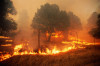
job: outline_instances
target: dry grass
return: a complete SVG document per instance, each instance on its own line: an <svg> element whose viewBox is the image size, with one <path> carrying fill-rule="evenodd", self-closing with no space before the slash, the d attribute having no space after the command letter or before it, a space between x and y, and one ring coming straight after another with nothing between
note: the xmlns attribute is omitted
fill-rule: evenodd
<svg viewBox="0 0 100 66"><path fill-rule="evenodd" d="M43 55L31 55L17 56L11 57L11 58L4 61L0 63L1 65L0 66L96 66L100 65L100 46L94 46L96 47L90 46L89 46L85 49L71 50L71 51L64 53L62 53L54 55L45 55L47 56Z"/></svg>

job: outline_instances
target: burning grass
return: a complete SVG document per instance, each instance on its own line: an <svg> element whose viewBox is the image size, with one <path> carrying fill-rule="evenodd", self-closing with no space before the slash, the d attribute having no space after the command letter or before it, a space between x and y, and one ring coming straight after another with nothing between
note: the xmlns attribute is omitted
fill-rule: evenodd
<svg viewBox="0 0 100 66"><path fill-rule="evenodd" d="M83 41L79 39L75 40L71 38L71 41L62 41L61 43L57 43L53 45L54 44L48 45L50 44L46 45L48 46L42 45L46 47L42 47L42 46L36 50L36 51L29 47L30 43L29 45L27 42L20 43L22 44L15 45L13 48L12 46L13 52L11 53L6 52L4 55L3 52L1 52L0 61L2 61L1 63L7 59L9 60L9 58L12 58L10 59L15 58L16 61L18 59L16 58L18 58L20 62L18 62L18 65L22 64L21 65L26 66L28 64L29 66L33 66L31 65L33 64L37 66L41 66L42 65L44 66L46 63L46 66L49 66L47 65L52 66L53 64L53 66L57 65L55 66L62 66L62 65L64 66L65 64L70 65L72 65L76 64L75 65L79 64L80 66L81 61L83 65L84 63L83 64L84 60L80 60L82 58L80 57L80 59L79 58L78 56L82 56L83 58L84 56L83 52L84 54L86 51L87 55L90 51L90 58L91 57L94 51L92 53L91 51L93 51L88 49L89 52L87 52L87 49L85 49L88 45L91 46L89 45L93 45L93 43L89 43L85 41ZM27 60L28 60L27 64L25 65L24 64L26 59ZM1 47L7 47L9 44L7 46L5 45ZM13 62L11 65L10 63L10 66L14 63L16 62L17 61ZM81 49L83 49L82 51L83 53L81 53ZM73 58L75 61L72 60ZM15 59L11 60L13 61ZM66 59L67 63L65 61ZM86 60L85 60L85 61L89 62ZM72 64L71 64L71 60L72 62ZM32 57L33 59L30 58ZM44 62L39 62L42 61ZM86 56L85 58L87 58ZM77 59L78 59L79 59L78 61ZM61 65L60 63L61 61ZM27 58L24 58L25 57ZM75 57L77 58L74 58Z"/></svg>
<svg viewBox="0 0 100 66"><path fill-rule="evenodd" d="M26 43L22 43L17 45L14 46L16 47L13 47L13 52L12 53L8 53L2 54L1 52L0 61L2 61L11 57L18 55L35 55L39 54L40 55L52 55L62 53L64 53L74 49L74 50L77 49L83 48L81 49L86 48L81 46L84 45L89 45L90 43L84 41L82 44L81 40L78 39L78 41L76 40L70 39L73 40L69 42L67 41L63 41L59 44L54 44L53 46L53 43L50 47L48 44L48 47L42 47L38 48L35 52L32 47L31 49L28 45L30 44ZM6 46L5 44L4 46ZM8 45L7 44L7 46L8 46Z"/></svg>
<svg viewBox="0 0 100 66"><path fill-rule="evenodd" d="M100 46L94 46L96 47L92 46L88 45L90 46L86 46L86 48L82 49L71 50L67 52L58 54L50 55L38 55L40 54L36 55L19 55L11 57L11 58L1 62L0 64L4 66L34 66L32 65L37 66L67 66L65 65L70 66L86 66L84 65L89 66L94 66L92 65L97 66L100 64L100 60L98 59L100 59L100 55L99 50L100 52Z"/></svg>
<svg viewBox="0 0 100 66"><path fill-rule="evenodd" d="M65 46L64 44L64 47L59 46L61 47L59 48L56 46L52 46L54 47L50 49L49 47L41 48L36 51L38 52L32 51L34 50L27 47L29 45L27 44L22 44L24 43L17 45L14 47L14 51L12 55L10 54L1 55L0 59L1 58L0 62L1 61L2 61L9 58L13 56L20 55L50 55L59 54L60 53L69 51L75 49L82 48L86 48L84 47L79 47L81 46L75 47L74 45L66 46L68 45Z"/></svg>

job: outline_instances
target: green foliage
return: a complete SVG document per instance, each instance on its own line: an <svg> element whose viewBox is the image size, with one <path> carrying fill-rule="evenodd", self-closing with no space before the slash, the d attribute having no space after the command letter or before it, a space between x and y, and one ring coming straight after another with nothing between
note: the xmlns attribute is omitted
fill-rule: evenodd
<svg viewBox="0 0 100 66"><path fill-rule="evenodd" d="M57 31L55 30L60 31L67 30L67 29L70 24L69 22L69 18L66 12L65 11L61 11L59 8L56 4L47 4L49 3L46 4L41 6L41 8L37 10L37 14L36 12L35 15L33 19L32 26L33 28L38 29L39 29L43 32L49 31L47 32L51 33Z"/></svg>
<svg viewBox="0 0 100 66"><path fill-rule="evenodd" d="M16 14L16 10L14 9L13 4L11 0L0 0L0 35L2 35L7 36L9 33L10 32L17 29L17 25L14 20L10 17L8 17L8 13L9 14L15 15Z"/></svg>

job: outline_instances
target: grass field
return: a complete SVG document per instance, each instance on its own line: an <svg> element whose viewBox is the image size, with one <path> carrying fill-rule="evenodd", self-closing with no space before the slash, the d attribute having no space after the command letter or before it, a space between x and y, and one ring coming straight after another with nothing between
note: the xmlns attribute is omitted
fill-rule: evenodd
<svg viewBox="0 0 100 66"><path fill-rule="evenodd" d="M0 62L0 66L100 66L100 45L91 46L93 45L89 46L85 46L87 47L84 49L71 50L71 51L64 53L62 53L54 55L28 55L18 56L14 56L4 61Z"/></svg>

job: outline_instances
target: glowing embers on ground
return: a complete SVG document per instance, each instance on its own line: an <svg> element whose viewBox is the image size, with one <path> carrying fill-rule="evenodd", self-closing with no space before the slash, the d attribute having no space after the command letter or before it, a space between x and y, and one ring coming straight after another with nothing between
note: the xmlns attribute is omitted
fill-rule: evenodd
<svg viewBox="0 0 100 66"><path fill-rule="evenodd" d="M13 42L13 40L6 40L6 42Z"/></svg>
<svg viewBox="0 0 100 66"><path fill-rule="evenodd" d="M4 45L0 45L3 46L12 46L12 44L6 44Z"/></svg>
<svg viewBox="0 0 100 66"><path fill-rule="evenodd" d="M79 39L74 37L70 37L69 40L71 41L63 41L60 43L65 44L72 44L76 45L74 44L83 45L95 45L93 44L97 45L100 44L100 43L90 43L84 40Z"/></svg>
<svg viewBox="0 0 100 66"><path fill-rule="evenodd" d="M8 47L6 46L11 47L13 43L13 40L9 37L4 36L0 36L0 46L6 47Z"/></svg>
<svg viewBox="0 0 100 66"><path fill-rule="evenodd" d="M13 57L9 54L4 54L6 55L1 55L0 57L0 61L6 60L7 59L11 57Z"/></svg>
<svg viewBox="0 0 100 66"><path fill-rule="evenodd" d="M10 39L9 38L11 37L0 36L0 38Z"/></svg>

